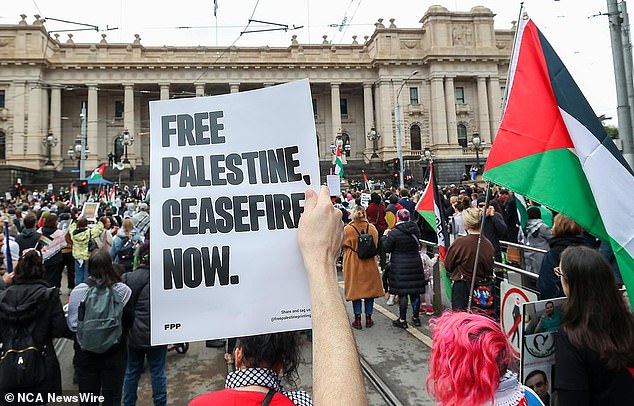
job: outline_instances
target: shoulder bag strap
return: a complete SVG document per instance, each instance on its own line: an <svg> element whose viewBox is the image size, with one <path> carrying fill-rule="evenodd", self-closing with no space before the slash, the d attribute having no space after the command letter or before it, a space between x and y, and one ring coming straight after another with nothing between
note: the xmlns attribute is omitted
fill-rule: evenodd
<svg viewBox="0 0 634 406"><path fill-rule="evenodd" d="M268 406L270 403L276 392L276 390L271 388L268 392L266 396L261 404L261 406Z"/></svg>
<svg viewBox="0 0 634 406"><path fill-rule="evenodd" d="M350 225L356 232L360 237L360 232L358 230L354 225L350 224Z"/></svg>

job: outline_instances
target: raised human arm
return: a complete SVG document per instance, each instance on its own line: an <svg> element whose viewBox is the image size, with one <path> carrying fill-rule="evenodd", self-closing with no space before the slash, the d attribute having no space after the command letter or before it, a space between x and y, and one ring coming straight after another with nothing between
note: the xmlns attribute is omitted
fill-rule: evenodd
<svg viewBox="0 0 634 406"><path fill-rule="evenodd" d="M312 190L307 190L304 211L301 217L298 232L298 241L308 278L312 304L313 340L313 401L316 406L329 405L368 405L356 346L347 315L338 287L336 268L336 257L341 246L342 235L341 212L332 206L327 188L322 186L319 196ZM334 366L338 366L336 372L332 372Z"/></svg>

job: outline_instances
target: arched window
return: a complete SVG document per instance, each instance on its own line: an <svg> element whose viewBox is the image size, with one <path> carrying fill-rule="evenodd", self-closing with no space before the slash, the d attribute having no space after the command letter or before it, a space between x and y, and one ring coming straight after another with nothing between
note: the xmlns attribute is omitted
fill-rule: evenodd
<svg viewBox="0 0 634 406"><path fill-rule="evenodd" d="M412 125L410 128L410 132L411 150L414 151L418 151L422 150L422 145L420 127L417 125Z"/></svg>
<svg viewBox="0 0 634 406"><path fill-rule="evenodd" d="M4 131L0 130L0 160L6 160L6 135Z"/></svg>
<svg viewBox="0 0 634 406"><path fill-rule="evenodd" d="M457 129L457 136L459 145L460 145L464 148L468 147L467 146L467 131L466 126L462 124L458 124Z"/></svg>

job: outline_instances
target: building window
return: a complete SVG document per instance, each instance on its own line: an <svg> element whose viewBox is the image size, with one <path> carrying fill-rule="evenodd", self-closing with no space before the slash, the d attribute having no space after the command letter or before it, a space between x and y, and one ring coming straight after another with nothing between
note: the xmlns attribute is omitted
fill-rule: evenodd
<svg viewBox="0 0 634 406"><path fill-rule="evenodd" d="M418 88L416 87L411 87L409 88L410 98L410 103L411 105L415 105L419 104L418 93Z"/></svg>
<svg viewBox="0 0 634 406"><path fill-rule="evenodd" d="M347 117L348 115L348 103L346 98L341 98L340 101L340 112L343 117Z"/></svg>
<svg viewBox="0 0 634 406"><path fill-rule="evenodd" d="M122 119L124 114L124 102L122 101L115 101L115 111L114 118L117 119Z"/></svg>
<svg viewBox="0 0 634 406"><path fill-rule="evenodd" d="M0 132L0 160L5 160L6 158L6 136L5 132L1 131Z"/></svg>
<svg viewBox="0 0 634 406"><path fill-rule="evenodd" d="M459 104L465 104L464 89L463 87L456 87L455 89L455 93L456 103Z"/></svg>
<svg viewBox="0 0 634 406"><path fill-rule="evenodd" d="M317 100L316 98L312 98L312 104L313 112L315 119L317 116Z"/></svg>
<svg viewBox="0 0 634 406"><path fill-rule="evenodd" d="M500 88L501 100L504 101L505 97L506 90L506 86L501 86Z"/></svg>
<svg viewBox="0 0 634 406"><path fill-rule="evenodd" d="M422 150L422 146L421 137L420 127L417 125L412 125L410 129L410 134L411 150L414 151L418 151Z"/></svg>
<svg viewBox="0 0 634 406"><path fill-rule="evenodd" d="M5 108L5 90L0 90L0 108Z"/></svg>
<svg viewBox="0 0 634 406"><path fill-rule="evenodd" d="M468 147L467 146L467 129L465 125L461 124L460 123L457 127L457 136L459 145L460 145L464 148Z"/></svg>

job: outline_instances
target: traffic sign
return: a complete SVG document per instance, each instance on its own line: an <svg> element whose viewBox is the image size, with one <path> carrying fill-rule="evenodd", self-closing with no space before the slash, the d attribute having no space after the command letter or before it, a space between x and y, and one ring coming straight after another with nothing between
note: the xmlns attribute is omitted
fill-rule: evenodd
<svg viewBox="0 0 634 406"><path fill-rule="evenodd" d="M503 280L500 286L502 300L501 303L500 320L502 329L509 340L512 348L513 354L517 359L520 359L520 351L522 340L522 321L523 323L522 309L523 303L534 301L538 300L537 295L529 290L511 284Z"/></svg>

